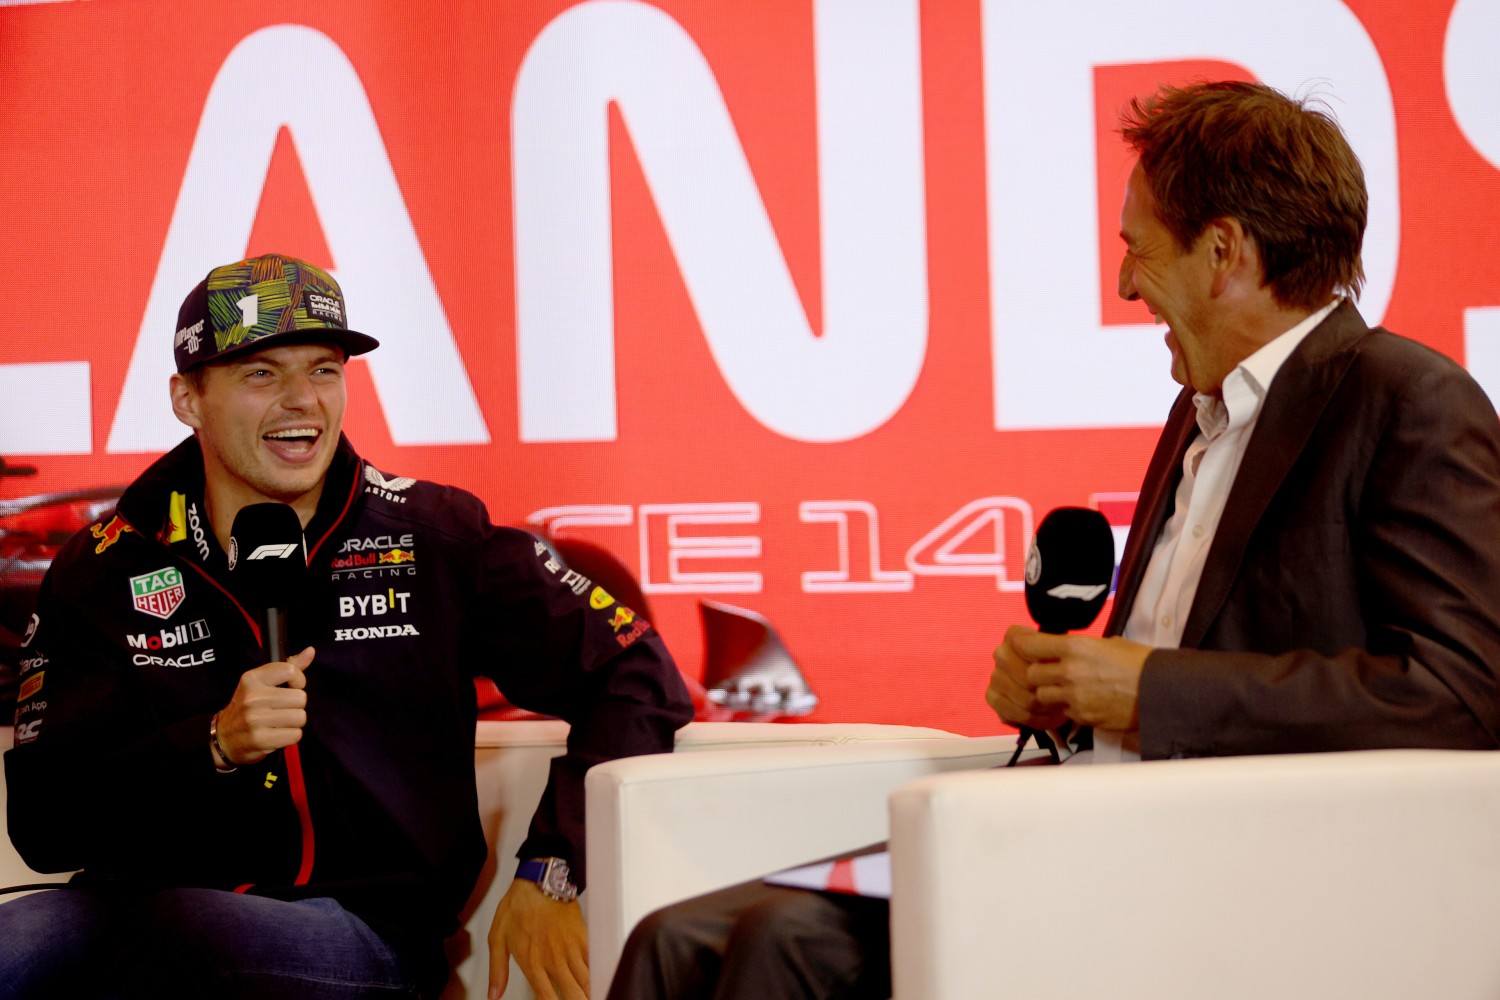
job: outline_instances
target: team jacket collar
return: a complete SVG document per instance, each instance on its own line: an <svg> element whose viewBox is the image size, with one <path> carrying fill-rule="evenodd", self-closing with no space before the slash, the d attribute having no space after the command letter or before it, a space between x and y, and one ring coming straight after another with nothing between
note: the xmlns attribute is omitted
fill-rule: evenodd
<svg viewBox="0 0 1500 1000"><path fill-rule="evenodd" d="M176 553L222 579L227 574L227 558L209 527L203 505L204 477L202 453L197 438L191 435L149 467L124 493L116 509L137 532L169 546ZM305 531L310 563L330 533L361 500L360 484L363 463L343 434L329 469L316 513Z"/></svg>

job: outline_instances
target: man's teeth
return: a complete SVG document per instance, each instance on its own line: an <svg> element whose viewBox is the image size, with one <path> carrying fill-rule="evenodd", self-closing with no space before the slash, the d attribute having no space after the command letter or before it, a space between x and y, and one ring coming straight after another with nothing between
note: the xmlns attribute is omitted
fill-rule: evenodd
<svg viewBox="0 0 1500 1000"><path fill-rule="evenodd" d="M287 430L271 432L264 436L268 438L287 440L309 440L317 438L317 432L312 430Z"/></svg>

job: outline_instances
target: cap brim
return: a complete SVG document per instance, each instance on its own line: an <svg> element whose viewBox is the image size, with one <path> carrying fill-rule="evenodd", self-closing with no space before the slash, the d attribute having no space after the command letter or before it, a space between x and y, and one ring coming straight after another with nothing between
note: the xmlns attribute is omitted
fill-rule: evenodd
<svg viewBox="0 0 1500 1000"><path fill-rule="evenodd" d="M181 371L185 371L233 360L238 357L264 349L295 344L329 342L336 344L350 357L367 354L381 345L376 338L356 331L333 328L314 328L292 330L267 335L218 353Z"/></svg>
<svg viewBox="0 0 1500 1000"><path fill-rule="evenodd" d="M361 355L373 351L381 345L378 339L365 334L348 330L341 331L328 331L332 334L337 334L334 338L344 349L349 356Z"/></svg>

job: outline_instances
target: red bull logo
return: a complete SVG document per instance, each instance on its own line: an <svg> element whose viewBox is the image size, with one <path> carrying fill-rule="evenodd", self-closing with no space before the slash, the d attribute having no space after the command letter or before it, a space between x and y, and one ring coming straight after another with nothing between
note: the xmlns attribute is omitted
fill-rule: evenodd
<svg viewBox="0 0 1500 1000"><path fill-rule="evenodd" d="M617 632L623 627L630 624L636 617L634 611L622 606L617 608L610 622L614 631Z"/></svg>
<svg viewBox="0 0 1500 1000"><path fill-rule="evenodd" d="M379 554L378 560L380 564L388 564L399 565L414 562L415 558L414 550L394 549Z"/></svg>
<svg viewBox="0 0 1500 1000"><path fill-rule="evenodd" d="M629 631L615 636L616 640L622 648L627 648L640 638L650 626L645 619L637 618Z"/></svg>
<svg viewBox="0 0 1500 1000"><path fill-rule="evenodd" d="M101 554L116 542L123 533L134 531L132 527L116 515L108 522L102 525L95 524L90 527L90 534L100 542L95 548L95 554Z"/></svg>

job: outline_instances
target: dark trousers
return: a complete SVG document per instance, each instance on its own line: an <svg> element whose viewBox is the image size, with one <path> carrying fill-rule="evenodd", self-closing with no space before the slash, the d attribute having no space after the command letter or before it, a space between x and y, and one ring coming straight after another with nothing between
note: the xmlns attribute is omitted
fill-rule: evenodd
<svg viewBox="0 0 1500 1000"><path fill-rule="evenodd" d="M142 893L107 886L98 889L56 888L0 904L0 1000L80 1000L86 998L173 1000L302 1000L413 1000L418 992L402 957L362 921L330 898L289 902L210 889L170 889Z"/></svg>
<svg viewBox="0 0 1500 1000"><path fill-rule="evenodd" d="M608 994L608 1000L886 1000L890 995L889 910L887 900L772 886L756 880L668 906L646 917L630 934Z"/></svg>

